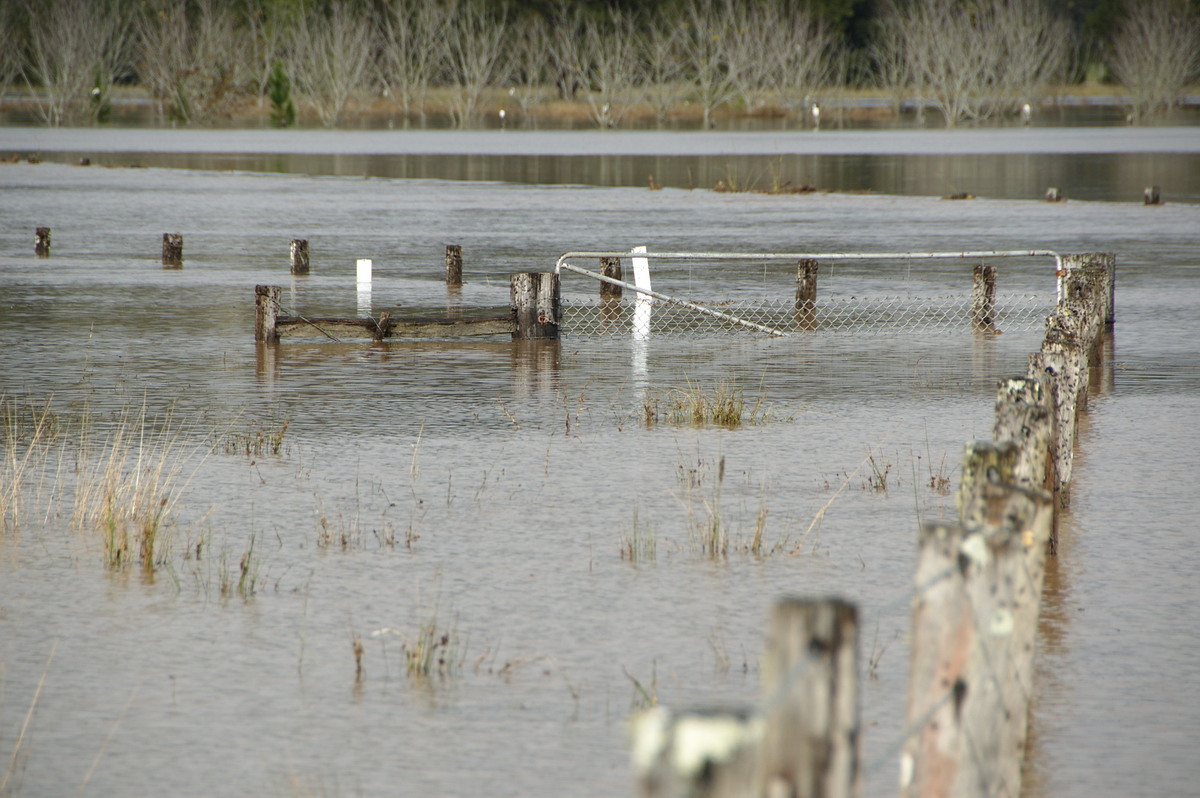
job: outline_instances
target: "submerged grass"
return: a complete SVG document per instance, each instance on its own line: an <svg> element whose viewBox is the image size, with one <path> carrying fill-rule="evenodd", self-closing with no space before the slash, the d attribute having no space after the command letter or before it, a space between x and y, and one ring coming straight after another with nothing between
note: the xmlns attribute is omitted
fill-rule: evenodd
<svg viewBox="0 0 1200 798"><path fill-rule="evenodd" d="M173 514L180 496L191 479L186 470L190 464L197 469L204 456L175 427L169 414L158 426L148 421L144 404L138 411L123 411L107 435L98 441L94 441L91 425L86 423L80 442L75 499L70 523L75 529L99 534L103 545L103 560L110 568L118 569L135 563L150 571L165 563L170 553L174 523Z"/></svg>
<svg viewBox="0 0 1200 798"><path fill-rule="evenodd" d="M272 420L267 422L259 421L249 421L243 429L229 429L219 434L214 440L213 451L225 454L251 456L278 455L286 453L285 438L290 423L287 419L282 421Z"/></svg>
<svg viewBox="0 0 1200 798"><path fill-rule="evenodd" d="M710 425L735 429L747 424L759 424L770 420L770 416L764 411L764 396L760 395L752 404L747 404L743 388L736 382L720 381L711 390L687 379L686 387L661 391L647 391L642 401L642 415L646 427L664 423L676 426L703 426Z"/></svg>

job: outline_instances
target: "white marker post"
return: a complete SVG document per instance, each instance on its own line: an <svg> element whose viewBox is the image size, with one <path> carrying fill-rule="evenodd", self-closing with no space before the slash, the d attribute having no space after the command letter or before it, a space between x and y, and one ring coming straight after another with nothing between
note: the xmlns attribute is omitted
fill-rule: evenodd
<svg viewBox="0 0 1200 798"><path fill-rule="evenodd" d="M645 340L649 338L653 302L654 298L646 294L638 292L635 303L632 327L632 332L634 340ZM651 284L648 258L632 257L631 261L634 272L634 282L637 287L647 290L651 290ZM634 247L631 251L635 253L647 253L647 246Z"/></svg>
<svg viewBox="0 0 1200 798"><path fill-rule="evenodd" d="M372 259L357 259L357 288L358 310L360 315L370 316L371 310Z"/></svg>

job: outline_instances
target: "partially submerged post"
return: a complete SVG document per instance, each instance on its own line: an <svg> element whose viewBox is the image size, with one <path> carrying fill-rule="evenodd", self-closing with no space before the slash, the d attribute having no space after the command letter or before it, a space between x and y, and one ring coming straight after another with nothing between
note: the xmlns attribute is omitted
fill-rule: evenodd
<svg viewBox="0 0 1200 798"><path fill-rule="evenodd" d="M181 233L164 233L162 241L162 266L176 268L183 266L183 238Z"/></svg>
<svg viewBox="0 0 1200 798"><path fill-rule="evenodd" d="M51 229L48 227L37 227L35 241L35 255L39 257L49 257L51 250Z"/></svg>
<svg viewBox="0 0 1200 798"><path fill-rule="evenodd" d="M976 479L967 499L963 523L925 523L920 533L907 723L918 730L906 741L901 759L901 794L907 798L950 795L965 798L1021 793L1021 764L1026 742L1029 697L1032 693L1033 653L1052 503L1046 493L983 479ZM974 469L969 455L963 469Z"/></svg>
<svg viewBox="0 0 1200 798"><path fill-rule="evenodd" d="M620 257L601 257L600 262L600 272L602 276L618 280L624 280ZM599 280L600 290L600 296L602 301L606 298L620 299L623 294L623 286Z"/></svg>
<svg viewBox="0 0 1200 798"><path fill-rule="evenodd" d="M308 275L310 270L309 244L306 239L293 239L290 243L290 255L291 273L295 275Z"/></svg>
<svg viewBox="0 0 1200 798"><path fill-rule="evenodd" d="M552 272L525 272L512 274L510 285L510 303L515 315L516 328L513 334L513 339L555 339L559 338L560 299L559 276Z"/></svg>
<svg viewBox="0 0 1200 798"><path fill-rule="evenodd" d="M778 602L773 610L762 667L762 685L765 697L763 738L760 748L760 763L757 788L751 795L821 796L825 798L846 798L858 794L859 730L858 649L858 622L856 606L839 599L807 600L789 599Z"/></svg>
<svg viewBox="0 0 1200 798"><path fill-rule="evenodd" d="M979 332L996 332L995 322L995 306L996 272L995 267L987 264L977 264L973 271L973 283L971 300L972 310L972 329Z"/></svg>
<svg viewBox="0 0 1200 798"><path fill-rule="evenodd" d="M1144 205L1157 205L1162 204L1161 194L1159 186L1152 186L1144 189L1143 198Z"/></svg>
<svg viewBox="0 0 1200 798"><path fill-rule="evenodd" d="M1065 198L1058 187L1051 187L1046 189L1045 200L1052 203L1063 201Z"/></svg>
<svg viewBox="0 0 1200 798"><path fill-rule="evenodd" d="M773 609L762 666L763 705L759 712L731 711L692 711L672 714L660 706L633 718L634 756L642 794L651 798L680 798L696 796L711 798L759 798L763 796L802 796L806 798L849 798L859 792L858 628L856 606L838 599L783 599Z"/></svg>
<svg viewBox="0 0 1200 798"><path fill-rule="evenodd" d="M278 286L257 285L255 289L256 303L255 341L262 343L277 343L279 339L276 325L282 292L282 288Z"/></svg>
<svg viewBox="0 0 1200 798"><path fill-rule="evenodd" d="M811 259L803 259L798 262L796 284L795 310L796 314L796 324L800 329L811 330L816 328L816 306L818 267L818 261Z"/></svg>
<svg viewBox="0 0 1200 798"><path fill-rule="evenodd" d="M461 245L449 244L445 248L446 285L454 287L462 285L462 250Z"/></svg>

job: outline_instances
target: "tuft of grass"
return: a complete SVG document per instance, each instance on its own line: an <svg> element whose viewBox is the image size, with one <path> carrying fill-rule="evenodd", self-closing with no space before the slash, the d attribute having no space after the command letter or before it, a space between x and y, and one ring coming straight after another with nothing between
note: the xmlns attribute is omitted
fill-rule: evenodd
<svg viewBox="0 0 1200 798"><path fill-rule="evenodd" d="M769 418L763 411L764 397L760 397L748 407L742 387L735 382L721 381L710 390L688 380L685 388L668 390L662 393L647 391L642 401L642 415L646 427L664 423L676 426L702 426L711 425L735 429L747 424L763 423Z"/></svg>
<svg viewBox="0 0 1200 798"><path fill-rule="evenodd" d="M51 409L49 399L43 405L28 401L23 403L13 398L0 396L0 433L3 437L2 461L0 465L0 532L15 530L21 526L29 478L40 471L49 454L47 444L57 439L63 429L63 422Z"/></svg>
<svg viewBox="0 0 1200 798"><path fill-rule="evenodd" d="M644 562L652 562L656 561L657 543L657 535L654 527L639 523L638 507L635 503L633 510L633 514L631 530L627 533L623 533L621 544L621 559L626 560L633 564Z"/></svg>
<svg viewBox="0 0 1200 798"><path fill-rule="evenodd" d="M106 438L93 446L90 428L87 424L81 438L75 499L71 521L74 528L98 533L103 543L104 561L110 568L119 569L135 563L150 571L167 562L172 541L173 514L179 498L190 480L184 469L198 457L198 447L192 445L175 429L169 416L158 426L149 422L144 406L137 412L123 411Z"/></svg>
<svg viewBox="0 0 1200 798"><path fill-rule="evenodd" d="M215 452L232 455L258 456L271 455L277 456L285 452L285 438L290 421L286 420L280 422L265 422L253 421L248 423L245 429L229 430L218 436L213 446Z"/></svg>
<svg viewBox="0 0 1200 798"><path fill-rule="evenodd" d="M884 463L882 467L878 464L870 452L866 458L871 470L871 474L866 477L866 486L875 491L885 493L888 491L889 481L889 475L893 465L890 462Z"/></svg>

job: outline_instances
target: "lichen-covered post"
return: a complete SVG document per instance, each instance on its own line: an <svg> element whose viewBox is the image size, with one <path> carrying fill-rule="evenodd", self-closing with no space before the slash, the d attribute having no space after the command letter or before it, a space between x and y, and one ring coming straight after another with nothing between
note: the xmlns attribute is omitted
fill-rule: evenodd
<svg viewBox="0 0 1200 798"><path fill-rule="evenodd" d="M51 250L51 229L48 227L37 227L35 235L35 246L34 251L36 256L41 257L49 257Z"/></svg>
<svg viewBox="0 0 1200 798"><path fill-rule="evenodd" d="M817 295L818 261L811 259L803 259L798 262L797 269L795 306L797 328L811 330L816 328L816 301Z"/></svg>
<svg viewBox="0 0 1200 798"><path fill-rule="evenodd" d="M292 275L308 275L310 270L309 243L307 239L293 239L290 243L290 267Z"/></svg>
<svg viewBox="0 0 1200 798"><path fill-rule="evenodd" d="M445 246L446 285L454 287L462 285L462 250L461 245L450 244Z"/></svg>
<svg viewBox="0 0 1200 798"><path fill-rule="evenodd" d="M803 600L789 598L774 605L762 667L762 686L765 694L763 739L760 744L758 784L750 795L767 796L779 795L848 798L859 793L859 755L858 624L856 606L838 599Z"/></svg>
<svg viewBox="0 0 1200 798"><path fill-rule="evenodd" d="M279 339L276 323L283 289L279 286L257 285L255 289L256 301L255 341L263 343L276 343Z"/></svg>
<svg viewBox="0 0 1200 798"><path fill-rule="evenodd" d="M162 266L176 268L183 266L183 239L182 234L176 233L164 233L162 241Z"/></svg>
<svg viewBox="0 0 1200 798"><path fill-rule="evenodd" d="M906 798L963 797L1021 794L1021 763L1026 742L1028 703L1032 690L1033 653L1052 503L1046 492L1001 484L978 478L967 499L963 523L924 524L920 532L907 722L914 731L905 743L901 759L901 794ZM979 471L983 463L973 463L969 455L963 470Z"/></svg>
<svg viewBox="0 0 1200 798"><path fill-rule="evenodd" d="M996 271L994 266L983 264L977 264L973 271L973 283L971 300L972 312L972 329L979 332L995 332L995 305Z"/></svg>
<svg viewBox="0 0 1200 798"><path fill-rule="evenodd" d="M516 325L513 334L513 339L555 339L559 338L560 301L559 276L554 273L527 272L512 274L510 285L510 303L514 313Z"/></svg>

